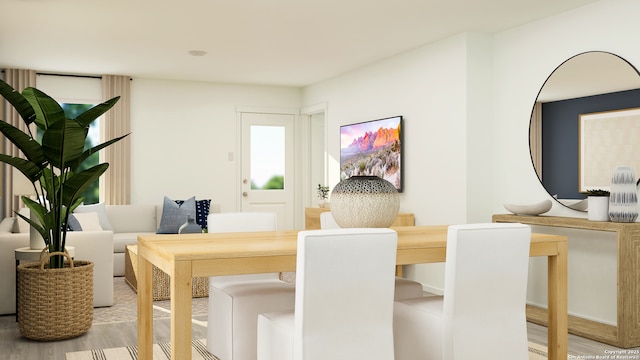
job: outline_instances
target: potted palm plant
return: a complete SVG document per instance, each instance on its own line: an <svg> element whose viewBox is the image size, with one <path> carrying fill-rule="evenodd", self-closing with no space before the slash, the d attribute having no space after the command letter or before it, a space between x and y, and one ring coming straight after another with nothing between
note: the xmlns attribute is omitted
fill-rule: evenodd
<svg viewBox="0 0 640 360"><path fill-rule="evenodd" d="M318 203L321 208L325 207L329 207L327 202L329 190L329 187L318 184L317 190L317 194L319 201Z"/></svg>
<svg viewBox="0 0 640 360"><path fill-rule="evenodd" d="M19 326L24 336L41 340L52 340L76 336L86 332L91 325L93 310L93 263L75 260L65 261L65 248L69 217L72 211L83 202L83 192L108 169L109 163L102 163L86 169L81 169L80 164L92 154L124 138L129 134L105 142L85 150L85 142L90 124L116 104L120 97L115 97L88 110L73 119L66 118L64 110L54 99L36 88L26 88L20 93L0 79L0 93L16 110L29 129L26 133L5 121L0 121L0 132L23 153L24 158L0 154L0 161L8 164L21 173L33 184L36 195L35 199L21 197L33 216L28 218L18 213L42 237L47 254L43 256L42 264L21 264L18 268ZM61 296L60 288L86 282L67 278L82 270L82 276L91 278L90 289L69 289L77 293L72 296ZM63 307L69 308L69 320L76 323L83 318L79 302L81 295L88 302L86 297L90 292L89 316L84 316L83 325L56 323L65 320ZM23 286L47 286L44 299L37 299L33 289L24 289ZM37 306L39 301L43 301L43 313L28 311L27 306ZM33 124L42 132L42 140L38 139ZM57 302L66 298L71 303L67 304ZM55 283L56 279L63 279L61 283ZM55 329L50 332L43 329Z"/></svg>

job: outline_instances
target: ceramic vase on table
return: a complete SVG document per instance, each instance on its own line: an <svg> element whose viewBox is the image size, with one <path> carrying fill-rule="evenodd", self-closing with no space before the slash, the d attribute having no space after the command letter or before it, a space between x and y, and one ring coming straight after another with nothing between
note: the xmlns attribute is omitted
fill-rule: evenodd
<svg viewBox="0 0 640 360"><path fill-rule="evenodd" d="M634 222L638 216L638 199L635 172L633 168L626 166L615 167L613 174L611 183L609 207L609 216L611 221L616 222Z"/></svg>
<svg viewBox="0 0 640 360"><path fill-rule="evenodd" d="M336 222L343 228L368 227L388 227L392 225L396 218L399 210L399 195L396 188L388 181L375 176L353 176L338 183L331 192L331 212Z"/></svg>
<svg viewBox="0 0 640 360"><path fill-rule="evenodd" d="M200 225L197 224L193 218L189 215L187 215L187 221L182 225L180 227L178 231L179 234L192 233L202 233L202 229Z"/></svg>

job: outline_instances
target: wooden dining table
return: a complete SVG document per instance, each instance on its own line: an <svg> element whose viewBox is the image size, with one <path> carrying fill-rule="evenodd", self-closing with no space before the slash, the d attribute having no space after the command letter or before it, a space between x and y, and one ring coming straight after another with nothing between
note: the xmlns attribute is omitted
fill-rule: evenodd
<svg viewBox="0 0 640 360"><path fill-rule="evenodd" d="M140 360L151 360L153 356L153 325L152 270L154 265L170 276L171 308L171 359L190 360L192 353L191 345L192 335L192 279L196 277L295 271L298 230L242 233L216 233L161 235L142 235L138 237L138 355ZM532 233L529 256L546 256L548 260L548 360L567 360L568 321L567 310L567 236ZM414 226L392 227L398 234L397 265L445 262L448 225Z"/></svg>

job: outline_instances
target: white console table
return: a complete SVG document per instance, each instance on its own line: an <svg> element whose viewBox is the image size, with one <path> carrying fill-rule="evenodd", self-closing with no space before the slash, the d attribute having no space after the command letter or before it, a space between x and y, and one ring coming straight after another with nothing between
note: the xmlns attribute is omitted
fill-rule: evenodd
<svg viewBox="0 0 640 360"><path fill-rule="evenodd" d="M498 214L492 216L493 222L517 222L531 225L603 231L616 233L617 245L617 322L616 326L569 315L568 329L570 333L622 348L640 347L640 223L596 222L581 218L576 218L549 216L524 216L508 214ZM547 310L527 304L527 320L546 326Z"/></svg>

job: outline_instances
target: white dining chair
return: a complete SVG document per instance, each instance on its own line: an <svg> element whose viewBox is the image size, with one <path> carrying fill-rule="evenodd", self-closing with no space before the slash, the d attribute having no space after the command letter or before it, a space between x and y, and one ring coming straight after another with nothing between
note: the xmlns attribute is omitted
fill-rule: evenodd
<svg viewBox="0 0 640 360"><path fill-rule="evenodd" d="M424 294L422 284L419 282L407 279L400 276L396 276L395 281L395 290L394 294L395 300L400 300L418 297L422 296ZM341 227L339 226L333 217L330 211L327 211L320 214L320 223L321 229L336 229Z"/></svg>
<svg viewBox="0 0 640 360"><path fill-rule="evenodd" d="M393 299L397 241L397 233L391 229L371 228L351 228L343 229L301 231L298 236L295 310L262 314L258 318L258 360L351 360L355 359L382 360L393 360Z"/></svg>
<svg viewBox="0 0 640 360"><path fill-rule="evenodd" d="M223 360L256 360L256 331L258 314L265 312L292 309L295 303L294 284L284 282L279 279L279 273L223 276L210 277L207 342L208 351ZM208 217L208 232L237 232L270 231L276 230L277 218L275 213L257 212L235 212L231 213L211 213Z"/></svg>
<svg viewBox="0 0 640 360"><path fill-rule="evenodd" d="M491 223L483 224L457 225L449 227L446 252L444 295L404 300L396 303L394 317L395 360L432 360L495 359L528 360L528 349L526 319L525 312L531 230L529 226L515 223Z"/></svg>

